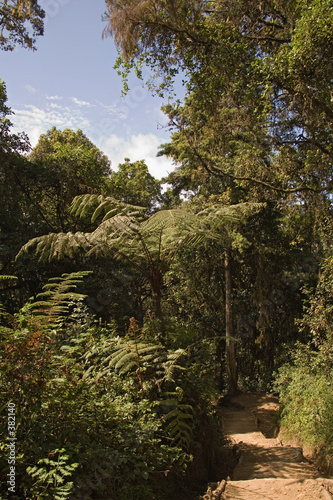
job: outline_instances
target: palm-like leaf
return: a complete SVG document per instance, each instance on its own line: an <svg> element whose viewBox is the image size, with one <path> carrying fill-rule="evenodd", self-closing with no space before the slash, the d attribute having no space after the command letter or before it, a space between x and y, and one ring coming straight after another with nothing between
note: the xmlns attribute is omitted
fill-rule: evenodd
<svg viewBox="0 0 333 500"><path fill-rule="evenodd" d="M82 218L91 217L91 222L95 222L98 218L103 217L102 222L112 217L117 214L137 216L141 214L145 209L144 207L140 207L128 204L118 200L110 196L106 197L102 195L92 194L86 194L84 195L76 196L73 201L71 207L71 212L76 216Z"/></svg>
<svg viewBox="0 0 333 500"><path fill-rule="evenodd" d="M110 197L106 198L98 195L83 195L74 199L72 209L78 215L83 216L92 210L91 218L95 220L103 211L104 215L103 221L93 233L54 233L33 239L23 246L18 255L33 248L42 260L73 258L80 254L92 254L106 256L111 254L129 260L138 260L143 259L151 265L155 262L161 264L164 268L169 265L182 246L194 246L204 239L213 238L218 238L221 232L226 225L238 224L261 209L263 204L246 203L229 206L214 205L204 210L197 215L183 210L162 210L153 215L148 219L140 223L134 216L136 207L122 203ZM115 209L118 214L110 216Z"/></svg>
<svg viewBox="0 0 333 500"><path fill-rule="evenodd" d="M37 255L38 253L40 261L45 261L60 260L64 258L72 259L77 256L86 254L90 248L89 233L78 232L74 233L68 232L70 233L50 233L50 234L35 238L31 240L23 246L17 256L19 258L26 252L33 249Z"/></svg>
<svg viewBox="0 0 333 500"><path fill-rule="evenodd" d="M90 274L90 271L82 271L78 272L74 272L69 274L65 273L61 277L51 278L43 288L43 292L37 295L36 300L30 305L30 311L34 314L45 318L47 321L54 320L60 321L69 309L69 302L80 300L86 297L86 296L73 291L86 275Z"/></svg>

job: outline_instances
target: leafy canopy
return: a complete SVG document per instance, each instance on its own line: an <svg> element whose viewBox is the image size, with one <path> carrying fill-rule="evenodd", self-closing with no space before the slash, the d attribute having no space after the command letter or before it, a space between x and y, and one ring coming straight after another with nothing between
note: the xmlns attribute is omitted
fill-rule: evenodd
<svg viewBox="0 0 333 500"><path fill-rule="evenodd" d="M2 0L0 7L0 49L7 51L13 51L16 45L20 45L24 48L35 50L36 37L44 34L44 24L43 20L45 16L45 12L39 5L37 0Z"/></svg>
<svg viewBox="0 0 333 500"><path fill-rule="evenodd" d="M223 0L208 2L199 0L188 2L178 0L174 2L122 1L107 0L106 26L105 32L113 36L123 58L125 69L129 70L135 66L140 75L144 66L150 68L162 91L170 85L178 72L185 75L187 96L184 105L169 105L165 109L170 119L170 127L175 133L171 145L165 152L183 165L195 171L201 169L235 184L247 187L254 184L261 186L261 198L273 189L280 194L329 192L332 186L332 124L333 112L331 99L332 71L332 0L316 0L305 2L299 0L281 1L265 0L259 4L245 0L234 2Z"/></svg>
<svg viewBox="0 0 333 500"><path fill-rule="evenodd" d="M115 198L129 204L145 207L150 211L161 201L161 182L157 180L149 173L148 168L144 160L132 162L127 158L125 158L125 162L118 165L117 171L112 173L110 177L109 186L110 191Z"/></svg>

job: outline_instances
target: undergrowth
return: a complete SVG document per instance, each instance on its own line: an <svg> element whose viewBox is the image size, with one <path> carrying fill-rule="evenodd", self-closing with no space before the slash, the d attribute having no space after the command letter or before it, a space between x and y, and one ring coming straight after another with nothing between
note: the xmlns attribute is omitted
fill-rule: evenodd
<svg viewBox="0 0 333 500"><path fill-rule="evenodd" d="M332 470L333 466L333 327L333 258L328 258L323 265L320 279L316 291L310 298L310 304L300 325L300 330L307 329L312 336L311 342L305 345L298 343L293 351L291 362L281 367L276 378L276 388L279 392L282 406L281 423L287 434L313 450L322 466Z"/></svg>
<svg viewBox="0 0 333 500"><path fill-rule="evenodd" d="M72 291L86 273L74 273L51 281L40 296L30 302L17 314L4 316L0 330L0 389L3 405L0 410L1 428L5 430L0 441L0 472L2 484L7 484L9 450L8 443L8 404L15 409L16 446L15 465L15 492L3 488L2 499L21 500L92 500L134 498L138 500L170 498L192 459L192 453L205 444L200 435L203 416L209 420L209 407L205 408L207 399L203 372L198 374L196 358L192 359L187 349L170 350L158 343L147 342L133 318L126 337L120 337L114 327L101 328L88 314L83 304L84 296Z"/></svg>

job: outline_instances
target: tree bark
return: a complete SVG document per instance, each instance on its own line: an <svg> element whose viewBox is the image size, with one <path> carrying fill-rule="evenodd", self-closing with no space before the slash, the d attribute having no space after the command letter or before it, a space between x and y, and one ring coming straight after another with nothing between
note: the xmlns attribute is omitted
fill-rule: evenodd
<svg viewBox="0 0 333 500"><path fill-rule="evenodd" d="M233 319L232 292L232 280L231 257L231 250L228 248L225 252L225 310L226 318L225 316L226 328L226 364L228 388L228 394L235 394L237 391L237 370L235 346L235 335Z"/></svg>

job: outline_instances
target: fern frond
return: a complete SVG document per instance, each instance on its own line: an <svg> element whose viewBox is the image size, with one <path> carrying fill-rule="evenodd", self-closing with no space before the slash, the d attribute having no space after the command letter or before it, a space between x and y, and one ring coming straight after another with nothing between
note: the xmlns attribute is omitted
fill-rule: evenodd
<svg viewBox="0 0 333 500"><path fill-rule="evenodd" d="M9 275L0 275L0 280L6 280L15 279L19 279L15 276Z"/></svg>
<svg viewBox="0 0 333 500"><path fill-rule="evenodd" d="M245 203L241 203L227 206L223 205L213 205L199 212L198 217L206 224L213 224L213 226L224 224L236 224L241 222L245 222L249 217L254 215L259 212L266 207L266 203L243 202Z"/></svg>
<svg viewBox="0 0 333 500"><path fill-rule="evenodd" d="M164 362L166 355L165 348L159 345L140 342L135 343L135 340L129 342L124 339L119 339L118 344L112 354L108 358L108 362L109 366L113 366L118 373L122 374L129 373L138 368L138 363L151 360L155 365ZM134 360L136 364L132 364Z"/></svg>
<svg viewBox="0 0 333 500"><path fill-rule="evenodd" d="M74 301L83 300L86 296L72 291L82 280L87 275L91 274L91 271L80 271L82 272L66 273L61 276L62 277L51 278L47 284L43 287L43 292L37 295L37 300L31 304L31 310L32 314L37 315L42 318L44 317L48 322L53 321L59 321L63 319L63 315L67 313L69 309L69 303Z"/></svg>
<svg viewBox="0 0 333 500"><path fill-rule="evenodd" d="M165 430L173 440L174 444L186 448L188 448L191 441L192 428L191 423L193 420L193 409L191 405L185 404L180 404L176 399L172 399L161 402L167 406L171 406L171 410L164 415L164 419L167 424Z"/></svg>
<svg viewBox="0 0 333 500"><path fill-rule="evenodd" d="M80 195L75 197L72 202L70 208L70 212L75 216L81 218L90 218L91 220L92 215L96 209L104 199L104 195L89 194Z"/></svg>
<svg viewBox="0 0 333 500"><path fill-rule="evenodd" d="M116 237L127 235L132 237L136 235L140 230L140 226L130 217L118 214L107 220L101 223L99 227L92 233L92 238L95 239L115 236Z"/></svg>
<svg viewBox="0 0 333 500"><path fill-rule="evenodd" d="M71 206L71 212L77 216L83 218L91 214L91 222L95 222L99 217L103 217L103 222L117 214L126 215L138 215L145 211L143 207L127 204L110 196L104 197L103 195L91 194L86 194L75 197Z"/></svg>
<svg viewBox="0 0 333 500"><path fill-rule="evenodd" d="M80 254L86 253L90 247L89 238L89 234L80 232L75 233L52 233L32 239L23 246L15 258L18 259L25 253L29 252L29 250L34 250L37 255L39 255L39 260L49 262L53 260L60 260L67 257L71 259Z"/></svg>
<svg viewBox="0 0 333 500"><path fill-rule="evenodd" d="M173 230L181 228L184 229L188 229L197 225L197 219L195 215L190 212L184 210L176 209L172 209L168 210L162 210L152 215L148 220L143 222L142 225L143 231L153 231L153 232L162 228L165 229L173 229Z"/></svg>

